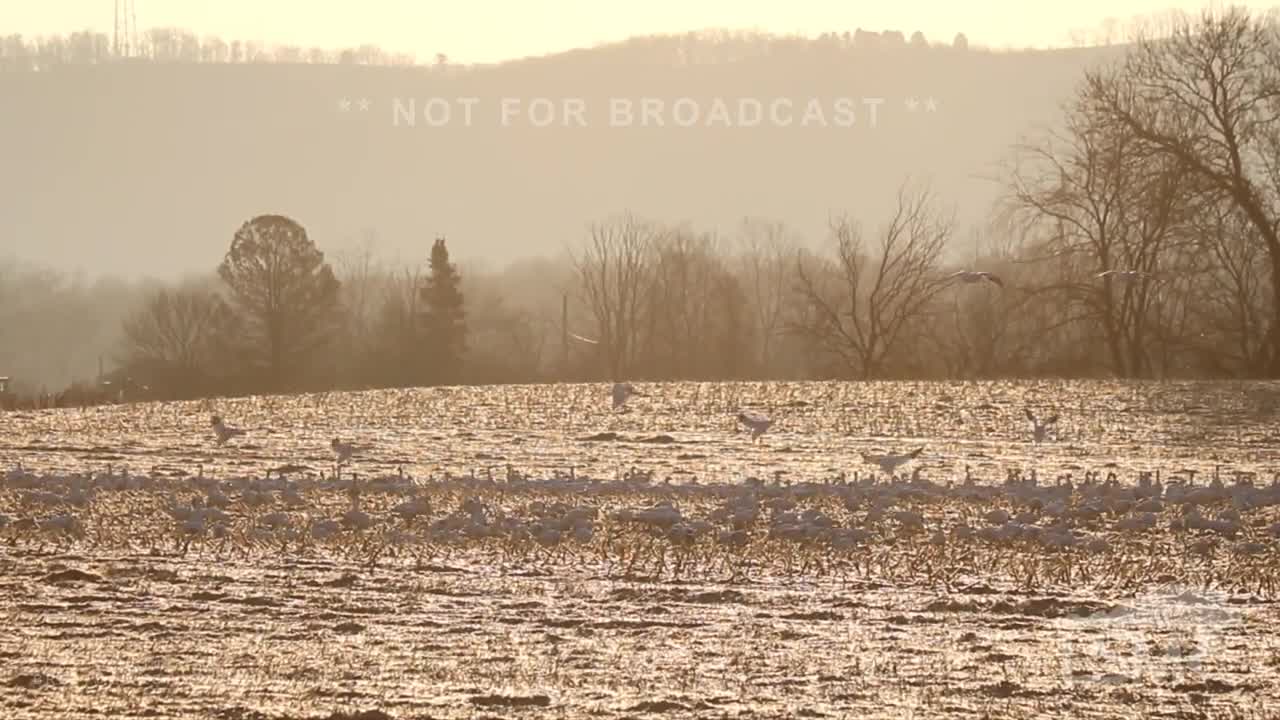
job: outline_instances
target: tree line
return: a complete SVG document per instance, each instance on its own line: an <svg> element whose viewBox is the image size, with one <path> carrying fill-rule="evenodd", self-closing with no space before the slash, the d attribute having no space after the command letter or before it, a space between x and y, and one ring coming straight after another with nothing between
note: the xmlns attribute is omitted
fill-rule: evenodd
<svg viewBox="0 0 1280 720"><path fill-rule="evenodd" d="M59 67L97 65L124 59L136 61L163 63L240 64L289 63L391 66L416 66L422 64L414 54L389 52L369 43L355 48L334 49L288 45L272 45L255 41L224 40L215 36L202 36L181 28L155 27L138 34L137 38L127 46L114 47L111 35L90 30L30 38L17 33L0 36L0 71L48 71ZM447 65L448 57L438 54L434 60L437 65Z"/></svg>
<svg viewBox="0 0 1280 720"><path fill-rule="evenodd" d="M1087 72L1065 112L1062 128L1017 145L1004 177L1006 192L982 231L961 232L945 203L924 183L904 181L889 218L837 217L821 245L809 246L780 223L752 218L727 232L712 232L624 213L595 222L561 257L466 273L450 263L443 238L423 252L427 266L380 264L370 252L331 266L297 222L273 216L253 219L236 233L215 280L158 289L123 322L119 371L160 396L435 384L620 379L655 380L1084 377L1165 378L1280 377L1280 31L1274 17L1233 9L1175 22L1159 35L1139 36L1122 61ZM960 283L956 271L990 271L1000 282Z"/></svg>
<svg viewBox="0 0 1280 720"><path fill-rule="evenodd" d="M154 396L174 398L233 393L280 392L338 387L445 384L459 383L466 343L465 309L459 274L442 237L434 242L426 274L398 287L387 286L371 325L363 326L360 283L370 279L351 274L347 289L298 221L279 215L264 215L247 221L237 230L213 281L158 289L123 321L118 375L148 388Z"/></svg>
<svg viewBox="0 0 1280 720"><path fill-rule="evenodd" d="M17 33L0 36L0 71L48 71L59 67L103 64L123 59L161 63L246 64L272 63L444 68L452 65L447 54L439 53L426 62L413 53L390 52L372 44L340 49L269 44L253 41L225 40L215 36L200 36L184 28L156 27L143 31L130 46L114 47L111 35L91 30L29 38ZM790 51L817 52L899 48L926 49L934 46L918 30L908 38L899 30L876 32L859 28L852 32L826 32L812 38L795 35L784 36L755 31L717 30L637 37L614 45L611 51L643 54L678 64L698 64L726 62ZM971 49L965 34L958 33L946 47L962 50Z"/></svg>

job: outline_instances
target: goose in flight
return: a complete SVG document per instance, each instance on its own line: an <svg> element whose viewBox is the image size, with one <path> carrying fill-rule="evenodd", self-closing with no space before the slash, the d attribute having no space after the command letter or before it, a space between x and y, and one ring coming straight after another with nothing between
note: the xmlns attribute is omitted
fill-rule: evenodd
<svg viewBox="0 0 1280 720"><path fill-rule="evenodd" d="M997 276L989 272L984 271L962 270L948 276L949 279L959 281L968 284L979 283L977 282L988 281L1002 288L1004 287L1003 281Z"/></svg>
<svg viewBox="0 0 1280 720"><path fill-rule="evenodd" d="M917 458L925 448L922 446L913 451L901 454L892 454L874 455L866 453L860 453L865 463L876 465L886 474L891 475L900 467Z"/></svg>
<svg viewBox="0 0 1280 720"><path fill-rule="evenodd" d="M1032 424L1034 441L1038 443L1044 441L1047 437L1049 429L1057 423L1059 417L1056 413L1042 420L1038 419L1028 407L1025 411L1026 416Z"/></svg>
<svg viewBox="0 0 1280 720"><path fill-rule="evenodd" d="M1102 278L1112 276L1119 280L1127 282L1135 280L1144 277L1148 277L1149 273L1137 270L1113 270L1104 271L1096 274L1095 278Z"/></svg>
<svg viewBox="0 0 1280 720"><path fill-rule="evenodd" d="M243 429L229 426L225 424L222 417L218 415L214 415L211 419L211 424L216 436L216 441L218 445L222 445L232 438L246 435Z"/></svg>
<svg viewBox="0 0 1280 720"><path fill-rule="evenodd" d="M630 383L624 382L615 382L612 389L612 401L614 410L621 408L632 395L640 396L644 396L644 394L635 389Z"/></svg>
<svg viewBox="0 0 1280 720"><path fill-rule="evenodd" d="M774 421L764 415L748 411L742 411L737 414L737 419L741 424L746 426L751 432L752 441L754 442L771 427Z"/></svg>

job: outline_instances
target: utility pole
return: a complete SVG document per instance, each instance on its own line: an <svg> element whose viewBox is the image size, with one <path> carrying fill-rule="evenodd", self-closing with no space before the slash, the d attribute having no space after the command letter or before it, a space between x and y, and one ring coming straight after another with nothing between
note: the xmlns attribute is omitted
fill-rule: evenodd
<svg viewBox="0 0 1280 720"><path fill-rule="evenodd" d="M562 296L562 376L568 372L569 364L569 344L568 321L568 297L566 292Z"/></svg>

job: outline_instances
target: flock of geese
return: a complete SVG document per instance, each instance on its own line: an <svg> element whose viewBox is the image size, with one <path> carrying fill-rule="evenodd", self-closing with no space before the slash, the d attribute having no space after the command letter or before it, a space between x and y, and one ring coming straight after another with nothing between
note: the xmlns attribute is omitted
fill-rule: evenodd
<svg viewBox="0 0 1280 720"><path fill-rule="evenodd" d="M895 475L898 469L920 456L926 446L921 446L909 452L878 454L860 453L864 462L879 467L882 472L890 476ZM756 441L775 424L773 419L761 413L743 410L736 413L736 420L750 432L752 443ZM329 443L335 462L335 474L356 455L369 450L372 446L345 442L335 436ZM1039 418L1027 407L1025 414L1031 425L1034 442L1039 443L1048 440L1049 432L1058 422L1059 417L1056 413L1045 418ZM632 396L647 397L646 393L641 392L628 382L615 382L611 389L612 405L615 412L622 410ZM217 444L221 447L233 438L246 435L245 429L228 426L220 415L213 415L211 421ZM996 277L989 276L992 282L1000 283ZM973 273L977 276L988 276L988 273Z"/></svg>

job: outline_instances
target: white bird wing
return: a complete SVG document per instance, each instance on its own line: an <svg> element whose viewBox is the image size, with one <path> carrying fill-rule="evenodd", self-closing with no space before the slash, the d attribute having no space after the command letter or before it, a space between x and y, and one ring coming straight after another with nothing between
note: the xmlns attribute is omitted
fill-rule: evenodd
<svg viewBox="0 0 1280 720"><path fill-rule="evenodd" d="M574 333L570 333L570 336L579 341L590 344L599 344L599 341L581 336Z"/></svg>

